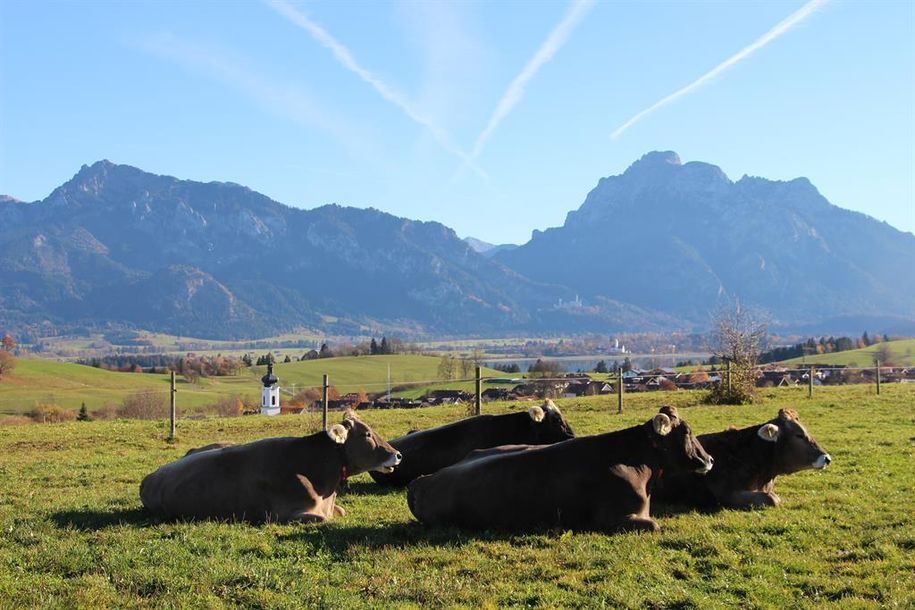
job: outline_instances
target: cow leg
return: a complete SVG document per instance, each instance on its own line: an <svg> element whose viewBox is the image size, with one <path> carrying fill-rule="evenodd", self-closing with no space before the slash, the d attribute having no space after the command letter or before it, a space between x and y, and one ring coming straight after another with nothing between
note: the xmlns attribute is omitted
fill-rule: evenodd
<svg viewBox="0 0 915 610"><path fill-rule="evenodd" d="M337 516L342 517L346 515L346 512L344 508L336 504L334 504L333 511L334 515Z"/></svg>
<svg viewBox="0 0 915 610"><path fill-rule="evenodd" d="M280 521L282 523L298 522L303 523L322 523L328 520L325 516L319 514L302 511L304 512L294 513L285 519Z"/></svg>
<svg viewBox="0 0 915 610"><path fill-rule="evenodd" d="M644 517L632 514L626 516L612 527L610 529L616 532L630 532L635 531L656 532L660 531L660 527L658 523L649 517Z"/></svg>
<svg viewBox="0 0 915 610"><path fill-rule="evenodd" d="M778 506L780 503L780 498L775 494L770 492L752 491L736 491L723 496L720 501L722 505L729 508L742 509L747 509L762 508Z"/></svg>

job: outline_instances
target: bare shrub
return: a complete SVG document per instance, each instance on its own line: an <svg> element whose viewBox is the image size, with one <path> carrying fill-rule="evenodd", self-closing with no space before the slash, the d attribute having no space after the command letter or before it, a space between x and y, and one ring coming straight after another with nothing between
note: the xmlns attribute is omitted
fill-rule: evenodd
<svg viewBox="0 0 915 610"><path fill-rule="evenodd" d="M206 412L215 414L221 417L234 417L241 416L247 408L244 401L239 395L234 395L225 397L213 404L205 408Z"/></svg>
<svg viewBox="0 0 915 610"><path fill-rule="evenodd" d="M704 400L711 404L744 404L752 402L756 389L756 367L762 344L768 333L767 325L760 314L740 308L739 302L733 309L723 309L714 315L710 349L721 362L730 363L730 375L724 374L721 382L712 388Z"/></svg>
<svg viewBox="0 0 915 610"><path fill-rule="evenodd" d="M25 425L36 423L31 417L22 415L8 415L4 416L0 416L0 426Z"/></svg>
<svg viewBox="0 0 915 610"><path fill-rule="evenodd" d="M91 418L98 420L106 420L115 419L118 415L119 406L111 402L107 402L99 409L91 411Z"/></svg>
<svg viewBox="0 0 915 610"><path fill-rule="evenodd" d="M76 416L75 412L63 408L58 405L46 403L36 403L35 407L29 412L29 416L34 421L38 423L59 423L74 420Z"/></svg>
<svg viewBox="0 0 915 610"><path fill-rule="evenodd" d="M151 390L144 390L135 393L125 398L117 413L119 417L134 419L162 419L166 417L168 413L168 407L165 394Z"/></svg>

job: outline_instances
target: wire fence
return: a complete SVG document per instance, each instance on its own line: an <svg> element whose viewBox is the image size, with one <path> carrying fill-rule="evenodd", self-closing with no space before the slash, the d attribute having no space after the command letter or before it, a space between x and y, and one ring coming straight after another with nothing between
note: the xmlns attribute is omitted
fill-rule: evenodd
<svg viewBox="0 0 915 610"><path fill-rule="evenodd" d="M485 402L604 395L617 403L617 411L622 412L626 393L660 390L709 389L718 384L728 384L738 370L716 369L673 370L666 369L615 371L603 374L577 373L536 375L519 373L483 376L479 367L476 375L447 378L358 382L347 379L337 388L328 375L321 385L299 384L275 388L280 396L278 411L284 413L321 413L321 426L326 427L328 412L352 407L361 409L394 408L463 404L468 414L480 414ZM184 390L176 389L174 382L169 390L142 390L126 394L104 389L94 390L90 387L67 394L40 393L36 396L0 396L0 418L27 418L41 422L66 421L76 419L106 419L125 418L169 420L170 436L174 436L172 396L174 400L174 418L190 419L208 416L231 416L266 412L258 385L237 394L215 394L204 400L199 393L191 393L182 401ZM883 383L915 383L915 367L876 365L870 367L806 364L787 367L759 366L749 370L758 387L806 387L809 397L821 385L872 384L879 395ZM311 392L311 400L301 400L305 389ZM354 390L341 395L343 389Z"/></svg>

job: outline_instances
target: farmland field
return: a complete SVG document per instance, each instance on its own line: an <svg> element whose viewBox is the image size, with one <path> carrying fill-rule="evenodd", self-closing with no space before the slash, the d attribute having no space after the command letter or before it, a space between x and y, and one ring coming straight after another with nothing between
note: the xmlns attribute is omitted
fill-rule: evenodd
<svg viewBox="0 0 915 610"><path fill-rule="evenodd" d="M129 394L142 390L160 391L167 396L169 380L166 375L112 372L87 366L48 360L22 358L12 373L0 379L0 413L20 413L29 411L38 402L54 404L74 410L85 402L90 411L109 403L119 404ZM392 385L413 384L407 394L420 396L427 386L439 387L429 381L438 378L439 357L418 355L384 355L375 356L345 357L275 364L275 370L282 387L289 390L321 385L323 373L329 375L331 384L343 393L356 391L383 392L387 386L389 366ZM260 399L259 379L267 368L262 366L243 370L235 376L201 378L197 383L188 383L178 376L178 410L194 411L205 405L211 404L226 396L237 395L250 397L256 404ZM504 375L497 370L483 368L484 376ZM456 367L456 375L460 376L460 367ZM460 387L450 383L447 387Z"/></svg>
<svg viewBox="0 0 915 610"><path fill-rule="evenodd" d="M417 525L407 509L404 492L378 489L365 474L353 478L338 500L349 514L326 525L251 525L213 522L168 523L151 520L141 509L137 494L140 478L158 466L203 443L305 433L316 428L315 416L251 417L180 422L177 443L167 444L162 422L119 421L0 427L0 607L302 607L551 606L658 608L911 608L915 602L915 518L911 512L915 482L915 387L892 384L876 397L873 386L819 387L811 401L797 388L765 390L757 405L742 407L698 407L699 393L685 392L630 395L624 415L616 415L612 396L558 401L578 434L592 434L645 422L662 402L674 404L699 433L762 422L784 407L793 407L835 461L827 470L779 478L776 488L784 503L780 508L751 512L654 511L663 529L659 534L608 535L549 530L524 534L478 533ZM458 418L462 407L365 412L363 418L386 438ZM519 403L486 405L491 412L525 408Z"/></svg>
<svg viewBox="0 0 915 610"><path fill-rule="evenodd" d="M889 358L889 363L895 366L910 366L915 365L915 339L903 339L876 344L860 349L824 354L812 355L785 360L780 363L788 365L795 364L831 364L848 366L853 365L864 367L873 366L875 355L879 350L884 349L888 350Z"/></svg>

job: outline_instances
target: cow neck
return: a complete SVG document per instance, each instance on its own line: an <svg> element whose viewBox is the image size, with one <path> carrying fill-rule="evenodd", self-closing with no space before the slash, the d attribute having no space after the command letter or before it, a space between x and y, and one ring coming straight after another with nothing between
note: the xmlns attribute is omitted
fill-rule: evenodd
<svg viewBox="0 0 915 610"><path fill-rule="evenodd" d="M347 482L349 474L349 463L346 454L345 447L345 443L335 443L337 446L338 455L340 462L338 485Z"/></svg>
<svg viewBox="0 0 915 610"><path fill-rule="evenodd" d="M767 442L758 438L758 432L759 426L752 426L737 431L733 439L737 443L730 446L730 455L732 460L736 461L738 466L742 467L750 479L746 482L752 486L763 487L775 478L777 474L775 465L777 442Z"/></svg>
<svg viewBox="0 0 915 610"><path fill-rule="evenodd" d="M664 458L669 450L663 443L659 442L658 436L654 431L653 422L648 422L642 426L648 440L648 445L651 449L650 455L654 459L645 463L651 470L652 474L649 483L649 494L652 486L663 476L663 470Z"/></svg>

